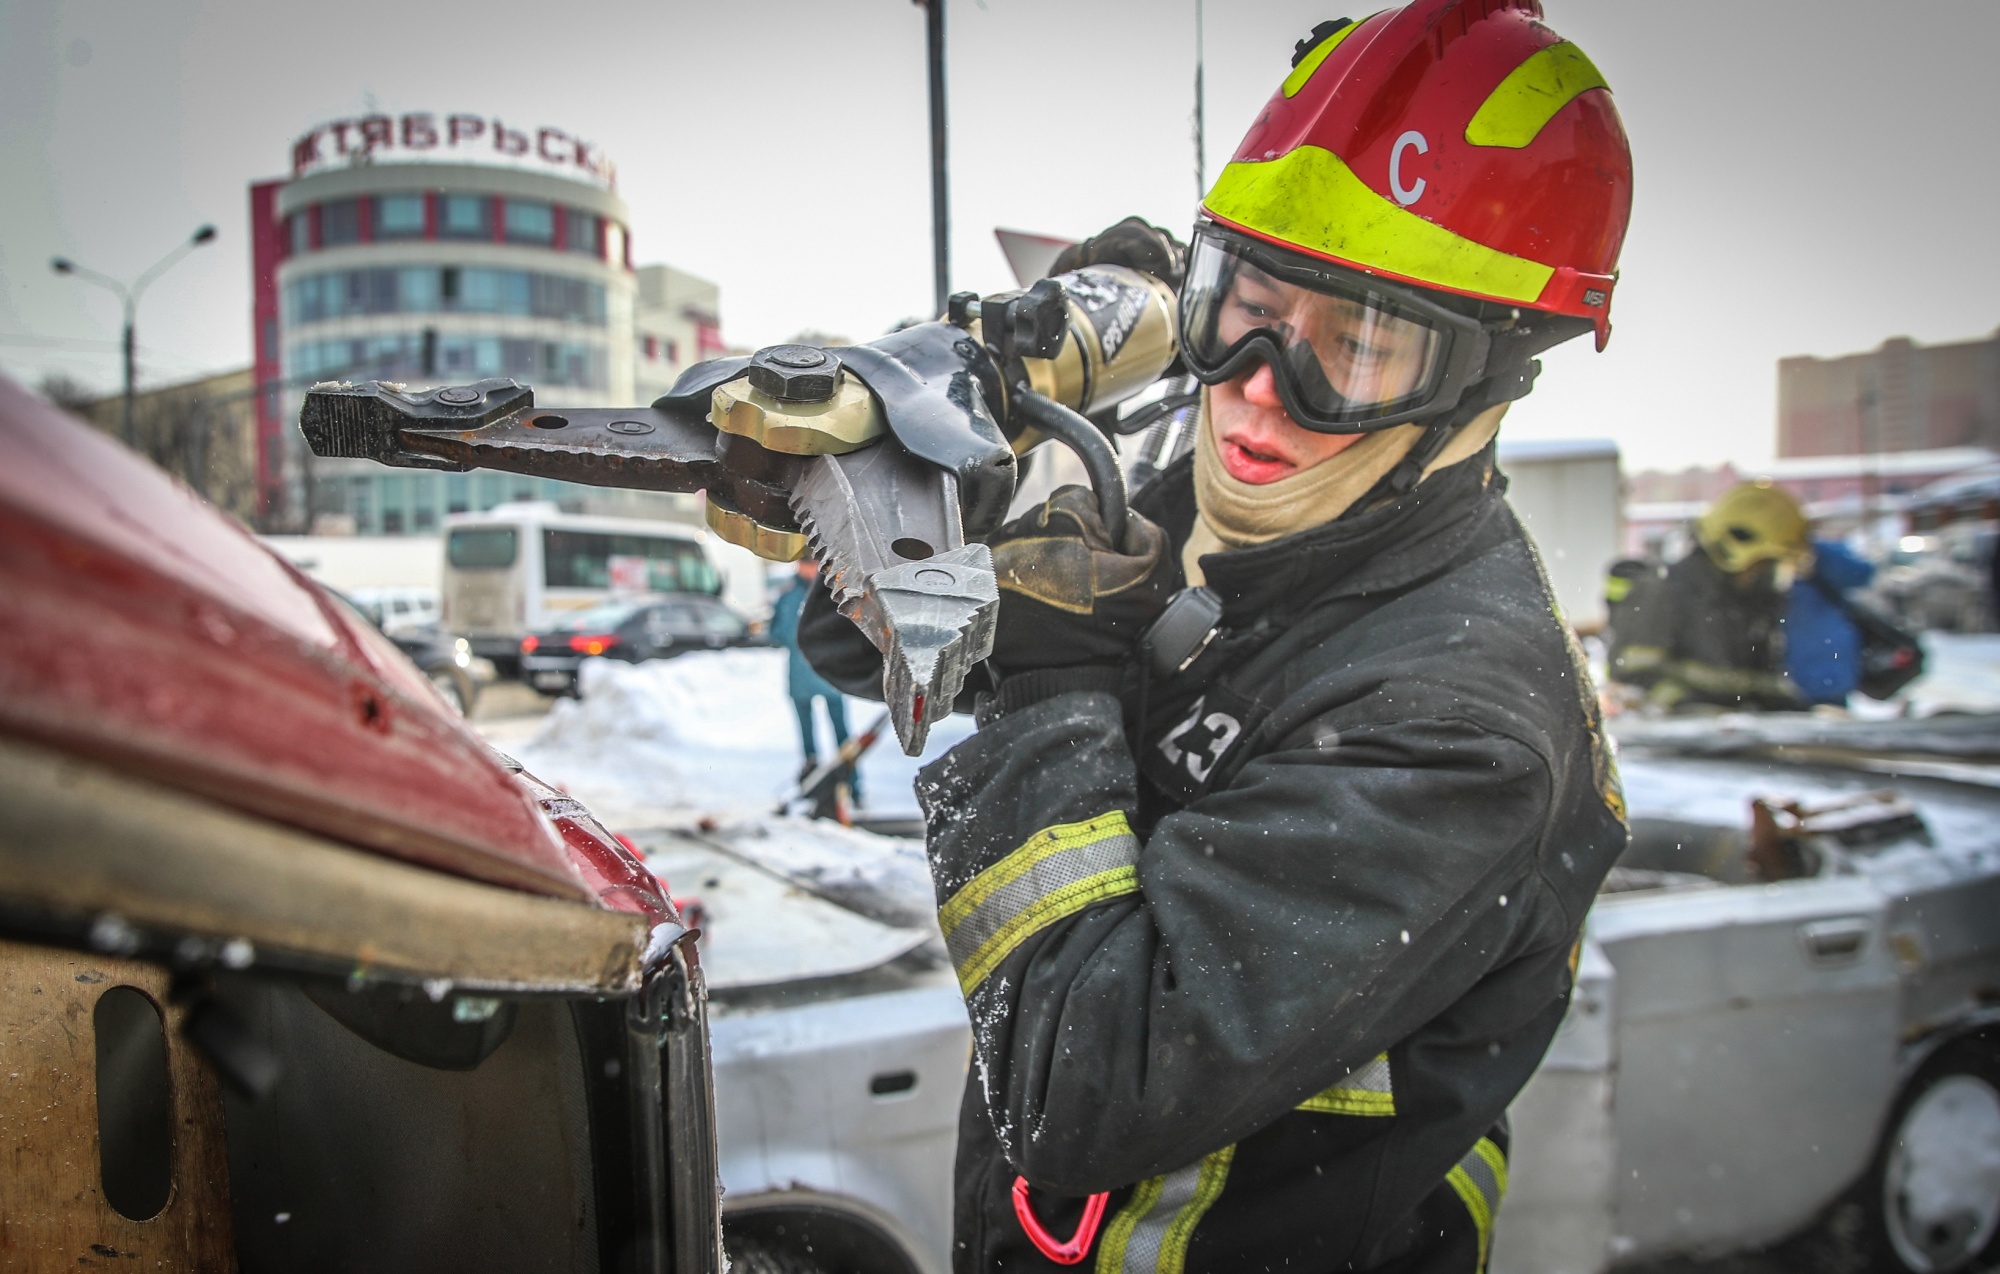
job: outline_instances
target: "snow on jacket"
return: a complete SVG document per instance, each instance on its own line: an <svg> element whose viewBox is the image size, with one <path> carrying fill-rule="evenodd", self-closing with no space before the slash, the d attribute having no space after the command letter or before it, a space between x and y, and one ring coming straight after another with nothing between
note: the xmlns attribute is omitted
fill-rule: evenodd
<svg viewBox="0 0 2000 1274"><path fill-rule="evenodd" d="M958 1271L1057 1270L1026 1235L1012 1197L1021 1176L1035 1221L1060 1241L1075 1233L1091 1193L1110 1193L1089 1258L1097 1271L1480 1269L1506 1176L1504 1111L1540 1060L1565 1011L1583 914L1626 839L1615 773L1598 735L1594 694L1532 549L1502 498L1490 450L1429 480L1396 504L1253 549L1202 558L1209 585L1224 600L1224 632L1189 670L1162 684L1128 674L1123 694L1069 693L1007 713L924 771L919 783L942 927L968 997L976 1050L961 1119L954 1257ZM1195 517L1185 461L1148 488L1137 505L1183 544Z"/></svg>

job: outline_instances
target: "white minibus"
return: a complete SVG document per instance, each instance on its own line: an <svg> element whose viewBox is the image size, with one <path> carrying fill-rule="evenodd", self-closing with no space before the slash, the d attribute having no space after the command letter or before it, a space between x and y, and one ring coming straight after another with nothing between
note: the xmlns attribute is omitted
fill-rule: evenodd
<svg viewBox="0 0 2000 1274"><path fill-rule="evenodd" d="M673 522L566 514L548 502L516 502L479 513L451 515L444 524L443 627L468 639L475 653L496 660L510 674L517 664L522 636L551 625L565 615L619 596L680 592L717 595L754 624L768 615L763 561L695 526Z"/></svg>

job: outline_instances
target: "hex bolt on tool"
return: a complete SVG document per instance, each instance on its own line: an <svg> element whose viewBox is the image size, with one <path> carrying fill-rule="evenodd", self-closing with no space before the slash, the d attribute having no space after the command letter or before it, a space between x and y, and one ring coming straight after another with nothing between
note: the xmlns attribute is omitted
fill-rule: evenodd
<svg viewBox="0 0 2000 1274"><path fill-rule="evenodd" d="M884 698L905 753L919 754L932 724L947 714L972 667L990 653L999 600L990 553L980 540L998 530L1014 493L1017 455L1047 436L1061 439L1084 459L1109 530L1122 540L1126 496L1110 441L1082 412L1102 413L1157 379L1175 359L1174 298L1163 283L1124 267L1098 265L986 299L956 294L946 320L912 326L863 345L830 349L787 344L694 366L662 397L646 408L539 408L531 388L503 378L416 392L389 382L321 383L307 392L299 424L314 454L436 470L493 469L601 486L706 493L707 522L718 535L772 561L790 561L812 551L836 604L884 656Z"/></svg>

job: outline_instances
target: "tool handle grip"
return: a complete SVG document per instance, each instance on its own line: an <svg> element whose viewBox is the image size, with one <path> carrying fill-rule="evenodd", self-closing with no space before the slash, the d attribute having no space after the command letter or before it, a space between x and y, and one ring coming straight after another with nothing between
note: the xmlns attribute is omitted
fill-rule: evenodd
<svg viewBox="0 0 2000 1274"><path fill-rule="evenodd" d="M1014 411L1045 433L1067 445L1083 463L1097 498L1101 517L1111 541L1123 551L1132 550L1127 538L1129 520L1127 494L1115 452L1106 436L1084 416L1020 384L1015 387L1012 405Z"/></svg>

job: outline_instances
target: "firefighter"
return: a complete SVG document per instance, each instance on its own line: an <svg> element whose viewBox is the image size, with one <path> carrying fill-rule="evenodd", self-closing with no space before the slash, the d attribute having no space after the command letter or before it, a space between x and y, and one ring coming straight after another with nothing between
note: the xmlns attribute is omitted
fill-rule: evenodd
<svg viewBox="0 0 2000 1274"><path fill-rule="evenodd" d="M1508 404L1529 392L1542 349L1590 332L1602 347L1631 190L1628 146L1604 81L1583 53L1542 24L1536 0L1424 0L1358 22L1325 22L1298 44L1291 71L1205 199L1183 263L1133 251L1130 222L1072 260L1179 266L1182 356L1206 388L1196 450L1140 492L1125 542L1113 544L1087 491L1068 487L991 540L1003 594L978 731L919 776L942 931L968 1001L974 1042L956 1166L955 1269L973 1271L1447 1271L1483 1269L1507 1176L1505 1109L1535 1068L1566 1010L1584 914L1626 839L1622 799L1598 731L1595 696L1533 548L1504 502L1493 439ZM880 666L814 642L815 662L851 691ZM842 623L818 600L807 627L831 639Z"/></svg>
<svg viewBox="0 0 2000 1274"><path fill-rule="evenodd" d="M1808 703L1787 673L1785 619L1792 576L1811 550L1808 524L1795 498L1766 480L1737 485L1711 504L1695 523L1696 548L1664 571L1629 579L1612 606L1613 637L1609 671L1612 679L1644 690L1648 702L1661 709L1722 708L1758 710L1802 709Z"/></svg>

